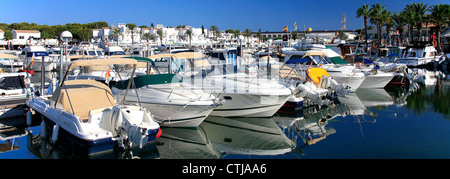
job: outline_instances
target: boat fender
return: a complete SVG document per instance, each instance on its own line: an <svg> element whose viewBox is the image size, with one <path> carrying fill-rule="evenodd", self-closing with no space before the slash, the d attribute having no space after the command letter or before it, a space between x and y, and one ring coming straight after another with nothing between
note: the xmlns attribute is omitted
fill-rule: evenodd
<svg viewBox="0 0 450 179"><path fill-rule="evenodd" d="M53 129L51 141L54 143L57 141L58 137L59 129L59 124L58 126L57 124L53 126Z"/></svg>
<svg viewBox="0 0 450 179"><path fill-rule="evenodd" d="M31 110L28 110L26 114L26 122L28 126L31 126L32 122L32 115Z"/></svg>
<svg viewBox="0 0 450 179"><path fill-rule="evenodd" d="M40 127L40 133L41 137L46 138L47 136L46 125L45 121L42 121Z"/></svg>
<svg viewBox="0 0 450 179"><path fill-rule="evenodd" d="M162 130L159 128L158 132L156 136L156 138L159 138L162 134Z"/></svg>

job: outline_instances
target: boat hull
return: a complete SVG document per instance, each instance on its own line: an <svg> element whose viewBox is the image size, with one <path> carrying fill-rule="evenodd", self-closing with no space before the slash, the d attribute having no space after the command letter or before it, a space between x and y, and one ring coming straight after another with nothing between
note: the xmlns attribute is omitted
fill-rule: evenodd
<svg viewBox="0 0 450 179"><path fill-rule="evenodd" d="M281 107L286 102L290 95L281 95L277 96L273 95L264 95L242 94L237 94L223 93L222 95L216 94L215 95L226 100L226 102L212 111L210 115L212 116L231 117L272 117Z"/></svg>
<svg viewBox="0 0 450 179"><path fill-rule="evenodd" d="M200 125L204 120L213 110L217 105L193 105L189 104L185 105L175 105L161 104L149 103L143 102L142 105L152 113L154 118L155 119L161 122L160 126L175 127L196 127Z"/></svg>
<svg viewBox="0 0 450 179"><path fill-rule="evenodd" d="M365 79L365 76L355 75L350 75L333 73L329 73L332 78L340 85L344 84L349 87L349 92L354 92L358 89Z"/></svg>
<svg viewBox="0 0 450 179"><path fill-rule="evenodd" d="M63 145L71 148L82 154L92 155L101 153L105 152L109 152L113 150L115 145L117 145L115 141L110 138L106 138L95 140L88 140L78 137L74 135L70 132L61 127L59 128L58 137L58 142ZM46 124L47 135L52 137L53 131L53 126L57 124L56 123L47 117L44 116L43 118Z"/></svg>
<svg viewBox="0 0 450 179"><path fill-rule="evenodd" d="M395 77L393 76L395 75L386 73L387 74L382 74L370 75L366 76L366 77L362 83L359 88L383 88Z"/></svg>

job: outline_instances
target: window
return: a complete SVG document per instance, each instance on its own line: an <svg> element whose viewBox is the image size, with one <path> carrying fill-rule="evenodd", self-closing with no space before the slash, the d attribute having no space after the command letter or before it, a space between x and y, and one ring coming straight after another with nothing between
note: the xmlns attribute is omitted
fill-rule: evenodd
<svg viewBox="0 0 450 179"><path fill-rule="evenodd" d="M19 89L25 88L24 81L24 77L22 76L11 76L13 77L8 77L0 78L0 89L6 90L10 90Z"/></svg>
<svg viewBox="0 0 450 179"><path fill-rule="evenodd" d="M19 39L24 39L24 36L19 36Z"/></svg>

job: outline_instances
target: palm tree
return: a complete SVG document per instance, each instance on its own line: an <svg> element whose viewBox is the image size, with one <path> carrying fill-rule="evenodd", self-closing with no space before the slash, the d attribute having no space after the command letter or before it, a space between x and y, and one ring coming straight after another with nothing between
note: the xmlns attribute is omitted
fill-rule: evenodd
<svg viewBox="0 0 450 179"><path fill-rule="evenodd" d="M189 45L191 48L191 41L193 33L192 32L190 29L187 29L185 33L188 37L189 39Z"/></svg>
<svg viewBox="0 0 450 179"><path fill-rule="evenodd" d="M163 35L164 37L163 32L160 28L157 32L158 36L159 36L161 45L162 45Z"/></svg>
<svg viewBox="0 0 450 179"><path fill-rule="evenodd" d="M384 10L383 13L382 20L385 26L386 26L387 38L388 38L387 40L389 43L391 39L390 38L389 33L392 26L394 26L393 19L392 20L392 15L389 10Z"/></svg>
<svg viewBox="0 0 450 179"><path fill-rule="evenodd" d="M416 4L412 3L411 5L412 5L411 7L414 12L416 16L416 22L417 22L416 26L419 34L418 35L420 41L421 33L422 23L426 21L425 20L426 13L429 9L428 5L422 3L418 3Z"/></svg>
<svg viewBox="0 0 450 179"><path fill-rule="evenodd" d="M148 33L144 33L143 35L143 39L147 41L147 45L148 44L150 39L151 39L151 35Z"/></svg>
<svg viewBox="0 0 450 179"><path fill-rule="evenodd" d="M381 31L383 23L383 15L384 17L383 11L384 11L386 7L380 5L382 4L378 3L374 5L373 4L370 10L370 21L371 23L376 25L377 27L378 44L381 45Z"/></svg>
<svg viewBox="0 0 450 179"><path fill-rule="evenodd" d="M123 38L123 34L119 28L115 28L113 29L113 33L117 38L117 45L119 45L119 36L122 36Z"/></svg>
<svg viewBox="0 0 450 179"><path fill-rule="evenodd" d="M443 26L448 23L450 22L449 18L450 14L450 5L446 4L441 4L437 5L433 5L429 10L430 14L430 20L435 24L436 24L438 36L437 34L437 40L438 50L442 51L441 43L440 38L442 27Z"/></svg>
<svg viewBox="0 0 450 179"><path fill-rule="evenodd" d="M218 27L214 25L212 25L209 30L212 32L213 32L213 34L216 38L220 35L220 31Z"/></svg>
<svg viewBox="0 0 450 179"><path fill-rule="evenodd" d="M397 30L400 36L400 43L399 41L398 45L401 46L403 42L403 37L404 27L407 23L405 17L404 18L405 14L404 12L400 12L398 15L395 11L392 15L392 21L393 19L395 29Z"/></svg>
<svg viewBox="0 0 450 179"><path fill-rule="evenodd" d="M235 38L239 38L238 37L241 33L242 32L238 29L234 30L234 33L233 33L235 37Z"/></svg>
<svg viewBox="0 0 450 179"><path fill-rule="evenodd" d="M368 21L369 15L370 17L369 5L367 5L363 4L359 9L358 7L356 14L357 12L357 18L363 17L364 21L365 33L365 43L367 49L368 46L367 44L368 36L367 30L368 26L367 28Z"/></svg>
<svg viewBox="0 0 450 179"><path fill-rule="evenodd" d="M408 36L410 43L413 39L413 29L416 24L417 24L416 21L417 18L415 13L412 9L412 5L406 5L406 6L403 12L404 14L405 21L407 22L408 26Z"/></svg>
<svg viewBox="0 0 450 179"><path fill-rule="evenodd" d="M132 23L129 23L125 26L131 30L132 36L132 46L134 43L134 38L135 28L137 27L136 24Z"/></svg>
<svg viewBox="0 0 450 179"><path fill-rule="evenodd" d="M244 37L247 37L247 44L249 45L250 44L250 40L249 37L251 37L253 33L253 31L247 28L248 29L245 29L243 33L242 33Z"/></svg>

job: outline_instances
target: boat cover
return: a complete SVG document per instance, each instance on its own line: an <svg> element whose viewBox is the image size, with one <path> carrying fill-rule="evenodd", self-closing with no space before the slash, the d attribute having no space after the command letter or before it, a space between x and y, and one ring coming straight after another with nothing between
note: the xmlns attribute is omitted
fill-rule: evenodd
<svg viewBox="0 0 450 179"><path fill-rule="evenodd" d="M134 78L134 81L136 88L140 88L149 85L153 85L171 83L180 83L181 81L177 76L176 78L175 74L156 74L154 75L148 75L138 76ZM118 84L114 86L117 88L120 89L126 89L128 85L129 80L125 80L121 82L116 83Z"/></svg>
<svg viewBox="0 0 450 179"><path fill-rule="evenodd" d="M94 80L68 80L70 81L65 81L62 87L60 86L56 89L51 99L54 102L56 102L56 107L60 108L73 114L79 117L86 122L88 119L90 110L113 106L115 105L115 101L113 96L109 87L102 83Z"/></svg>
<svg viewBox="0 0 450 179"><path fill-rule="evenodd" d="M306 73L307 73L308 80L312 82L317 85L318 84L320 83L320 80L323 75L330 77L328 76L330 76L326 70L322 68L312 68L308 69Z"/></svg>

